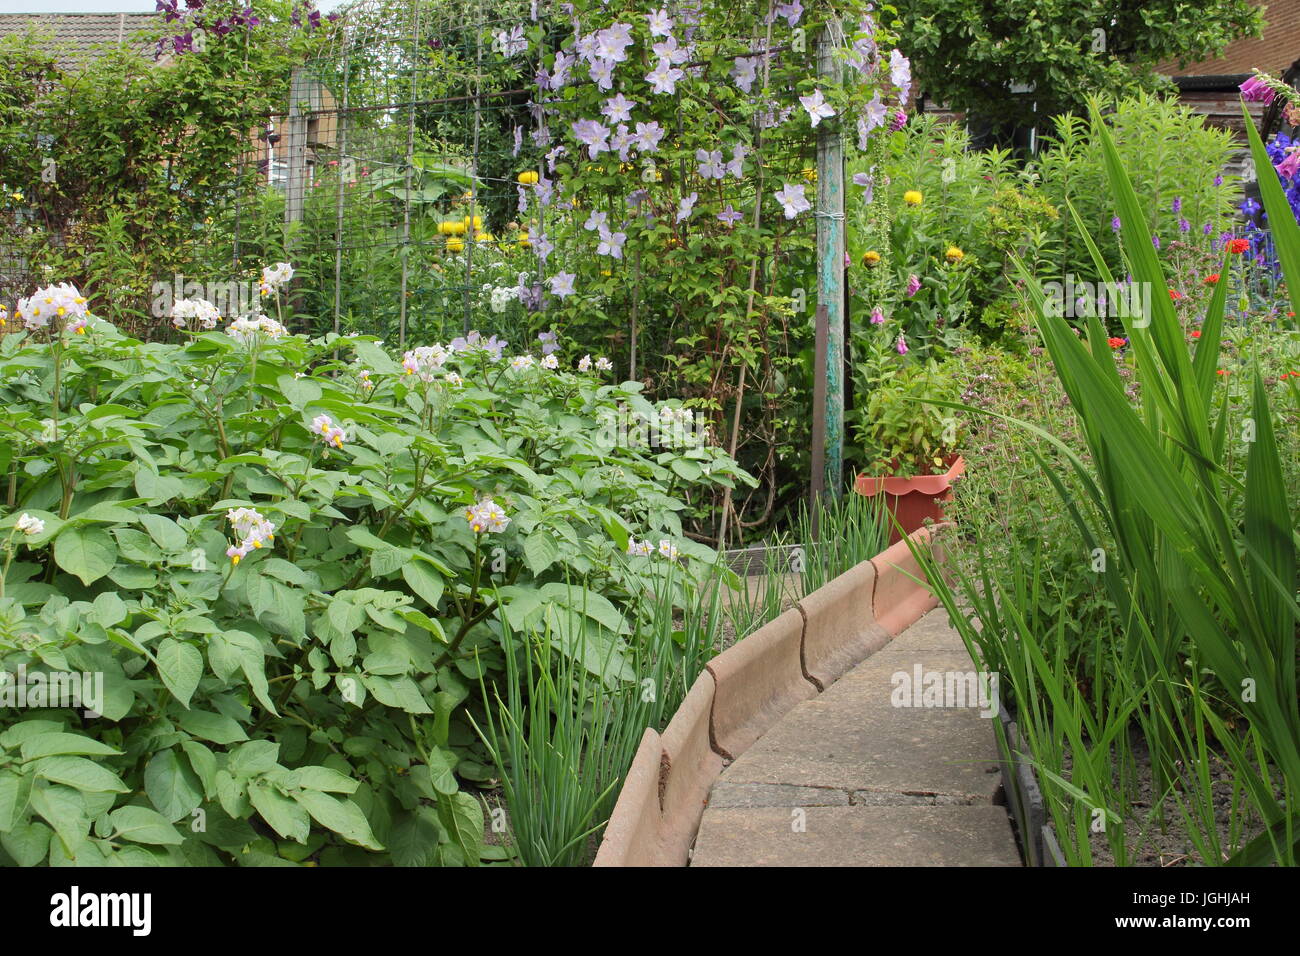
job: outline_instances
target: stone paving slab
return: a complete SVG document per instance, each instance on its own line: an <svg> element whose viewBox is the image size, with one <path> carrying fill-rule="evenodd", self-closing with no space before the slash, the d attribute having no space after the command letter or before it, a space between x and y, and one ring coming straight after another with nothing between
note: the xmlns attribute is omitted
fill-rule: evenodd
<svg viewBox="0 0 1300 956"><path fill-rule="evenodd" d="M930 613L814 698L797 704L721 774L702 820L691 865L1020 865L1020 858L1000 792L1000 760L992 719L996 719L996 700L976 696L972 662L942 607ZM791 827L803 813L807 832ZM932 675L950 675L952 679L935 685Z"/></svg>
<svg viewBox="0 0 1300 956"><path fill-rule="evenodd" d="M896 806L708 808L690 864L694 867L744 866L1021 866L1008 818L1003 807L987 806Z"/></svg>

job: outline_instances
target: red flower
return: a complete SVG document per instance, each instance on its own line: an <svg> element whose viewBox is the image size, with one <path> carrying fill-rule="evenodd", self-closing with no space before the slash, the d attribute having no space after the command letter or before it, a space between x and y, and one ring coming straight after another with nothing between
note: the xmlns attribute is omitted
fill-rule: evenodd
<svg viewBox="0 0 1300 956"><path fill-rule="evenodd" d="M1215 273L1207 276L1202 280L1204 284L1209 285L1215 284L1219 281L1220 277L1219 273Z"/></svg>
<svg viewBox="0 0 1300 956"><path fill-rule="evenodd" d="M1229 371L1220 369L1216 373L1217 375L1224 376L1229 374Z"/></svg>
<svg viewBox="0 0 1300 956"><path fill-rule="evenodd" d="M1178 291L1174 289L1169 289L1168 292L1171 301L1177 301L1182 299L1183 295Z"/></svg>
<svg viewBox="0 0 1300 956"><path fill-rule="evenodd" d="M1112 349L1117 349L1126 345L1128 341L1124 338L1116 337L1110 337L1107 342Z"/></svg>
<svg viewBox="0 0 1300 956"><path fill-rule="evenodd" d="M1193 330L1190 334L1193 339L1199 339L1201 336L1201 330Z"/></svg>
<svg viewBox="0 0 1300 956"><path fill-rule="evenodd" d="M1244 253L1248 250L1250 245L1249 241L1243 238L1236 238L1229 241L1227 245L1228 251L1234 254L1240 254Z"/></svg>

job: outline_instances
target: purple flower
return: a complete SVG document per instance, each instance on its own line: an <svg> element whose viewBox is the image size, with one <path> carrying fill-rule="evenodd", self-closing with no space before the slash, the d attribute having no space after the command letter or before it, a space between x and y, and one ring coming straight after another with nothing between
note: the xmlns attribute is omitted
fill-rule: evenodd
<svg viewBox="0 0 1300 956"><path fill-rule="evenodd" d="M626 50L633 42L631 35L631 25L623 23L615 23L609 27L599 31L596 35L595 55L601 58L615 63L622 62L626 59Z"/></svg>
<svg viewBox="0 0 1300 956"><path fill-rule="evenodd" d="M730 226L734 226L735 223L743 219L743 214L733 208L731 203L728 203L727 207L716 216L718 220Z"/></svg>
<svg viewBox="0 0 1300 956"><path fill-rule="evenodd" d="M733 152L731 161L726 166L726 172L731 175L737 178L743 178L743 163L749 151L747 146L743 143L738 143L733 146Z"/></svg>
<svg viewBox="0 0 1300 956"><path fill-rule="evenodd" d="M543 233L533 241L534 248L538 256L540 261L544 263L554 249L554 245Z"/></svg>
<svg viewBox="0 0 1300 956"><path fill-rule="evenodd" d="M588 231L605 231L607 226L607 213L602 211L592 211L584 224L584 228Z"/></svg>
<svg viewBox="0 0 1300 956"><path fill-rule="evenodd" d="M749 93L756 78L757 58L738 57L735 61L731 75L737 86L745 93Z"/></svg>
<svg viewBox="0 0 1300 956"><path fill-rule="evenodd" d="M901 332L897 341L896 347L898 354L903 355L907 354L909 350L904 336Z"/></svg>
<svg viewBox="0 0 1300 956"><path fill-rule="evenodd" d="M607 255L616 259L623 259L623 246L626 240L626 234L622 232L612 233L603 226L600 230L600 241L597 248L597 255Z"/></svg>
<svg viewBox="0 0 1300 956"><path fill-rule="evenodd" d="M1114 232L1119 232L1121 228L1121 220L1119 216L1113 216L1111 223L1111 227Z"/></svg>
<svg viewBox="0 0 1300 956"><path fill-rule="evenodd" d="M725 177L725 172L722 161L722 150L709 151L697 149L696 154L698 174L705 179L721 179Z"/></svg>
<svg viewBox="0 0 1300 956"><path fill-rule="evenodd" d="M605 101L601 111L609 123L631 122L630 109L636 105L635 101L628 99L620 92Z"/></svg>
<svg viewBox="0 0 1300 956"><path fill-rule="evenodd" d="M676 83L685 75L683 71L674 67L665 59L660 59L654 69L644 79L651 84L652 92L657 95L668 94L675 94Z"/></svg>
<svg viewBox="0 0 1300 956"><path fill-rule="evenodd" d="M543 355L549 355L558 349L558 335L553 329L537 334L537 338L541 345L541 351Z"/></svg>
<svg viewBox="0 0 1300 956"><path fill-rule="evenodd" d="M799 101L809 116L812 127L816 127L823 118L830 118L835 116L835 111L825 100L823 92L818 87L811 96L799 96Z"/></svg>
<svg viewBox="0 0 1300 956"><path fill-rule="evenodd" d="M609 91L613 86L613 72L615 64L611 60L598 59L590 64L589 69L590 78L602 90Z"/></svg>
<svg viewBox="0 0 1300 956"><path fill-rule="evenodd" d="M872 310L870 320L871 324L879 325L885 323L885 317L882 309L878 306Z"/></svg>
<svg viewBox="0 0 1300 956"><path fill-rule="evenodd" d="M670 35L661 42L653 44L652 51L656 57L674 66L683 64L690 59L691 47L681 47L676 38Z"/></svg>
<svg viewBox="0 0 1300 956"><path fill-rule="evenodd" d="M1206 222L1202 228L1203 234L1208 236L1212 234L1212 223Z"/></svg>
<svg viewBox="0 0 1300 956"><path fill-rule="evenodd" d="M551 293L562 299L570 295L575 293L574 282L577 274L560 272L548 279Z"/></svg>
<svg viewBox="0 0 1300 956"><path fill-rule="evenodd" d="M1178 222L1178 228L1181 233L1187 233L1190 229L1190 223L1184 218L1180 218Z"/></svg>
<svg viewBox="0 0 1300 956"><path fill-rule="evenodd" d="M899 100L900 105L905 103L910 92L911 80L910 60L896 49L891 52L890 63L890 76L891 82L899 91Z"/></svg>
<svg viewBox="0 0 1300 956"><path fill-rule="evenodd" d="M900 130L906 125L908 118L906 112L900 109L895 112L893 120L890 126L890 131L893 132Z"/></svg>
<svg viewBox="0 0 1300 956"><path fill-rule="evenodd" d="M852 182L856 185L864 187L870 187L873 182L873 176L869 173L855 173L852 178Z"/></svg>
<svg viewBox="0 0 1300 956"><path fill-rule="evenodd" d="M793 28L797 25L804 11L803 7L800 0L791 0L791 2L779 4L775 10L776 16L785 18L789 26Z"/></svg>
<svg viewBox="0 0 1300 956"><path fill-rule="evenodd" d="M1156 250L1160 249L1160 241L1158 235L1153 235L1152 238L1153 245Z"/></svg>
<svg viewBox="0 0 1300 956"><path fill-rule="evenodd" d="M1216 175L1213 181L1213 185L1216 187L1220 187L1223 183L1223 179L1222 175Z"/></svg>
<svg viewBox="0 0 1300 956"><path fill-rule="evenodd" d="M661 9L646 15L651 36L661 37L670 35L674 22L669 16L666 9Z"/></svg>
<svg viewBox="0 0 1300 956"><path fill-rule="evenodd" d="M515 125L513 133L513 156L518 156L522 146L523 128Z"/></svg>
<svg viewBox="0 0 1300 956"><path fill-rule="evenodd" d="M1172 204L1172 210L1175 214L1181 212L1182 205L1182 201L1181 197L1175 197Z"/></svg>
<svg viewBox="0 0 1300 956"><path fill-rule="evenodd" d="M666 132L656 120L648 123L637 122L635 139L637 147L644 153L653 153L658 151L659 142Z"/></svg>
<svg viewBox="0 0 1300 956"><path fill-rule="evenodd" d="M630 156L630 150L635 144L635 137L630 134L625 124L620 124L611 136L610 143L610 150L617 153L620 161L627 162Z"/></svg>
<svg viewBox="0 0 1300 956"><path fill-rule="evenodd" d="M693 207L698 198L698 193L693 192L688 196L682 198L679 203L675 221L679 223L690 218L693 213Z"/></svg>
<svg viewBox="0 0 1300 956"><path fill-rule="evenodd" d="M910 274L906 286L906 294L909 298L915 295L921 287L921 283L918 277L914 274Z"/></svg>
<svg viewBox="0 0 1300 956"><path fill-rule="evenodd" d="M607 141L611 131L603 124L595 120L581 120L572 124L572 130L575 137L589 149L589 156L593 159L601 153L609 149Z"/></svg>
<svg viewBox="0 0 1300 956"><path fill-rule="evenodd" d="M786 219L793 219L801 212L811 210L811 205L805 195L805 189L802 185L786 183L784 188L775 193L775 197L782 206Z"/></svg>

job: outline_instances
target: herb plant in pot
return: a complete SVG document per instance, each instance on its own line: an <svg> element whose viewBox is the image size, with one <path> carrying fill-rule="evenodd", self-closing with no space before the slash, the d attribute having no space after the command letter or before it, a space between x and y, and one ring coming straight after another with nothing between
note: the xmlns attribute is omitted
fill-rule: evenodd
<svg viewBox="0 0 1300 956"><path fill-rule="evenodd" d="M952 484L965 470L965 459L959 454L963 429L960 421L950 409L933 402L958 400L960 388L948 366L932 360L924 363L911 362L882 370L865 381L859 378L862 402L853 426L867 467L856 476L855 491L866 496L885 495L890 512L896 517L903 533L910 533L923 525L926 519L943 520L943 503L950 499ZM891 536L891 543L902 535L896 527Z"/></svg>

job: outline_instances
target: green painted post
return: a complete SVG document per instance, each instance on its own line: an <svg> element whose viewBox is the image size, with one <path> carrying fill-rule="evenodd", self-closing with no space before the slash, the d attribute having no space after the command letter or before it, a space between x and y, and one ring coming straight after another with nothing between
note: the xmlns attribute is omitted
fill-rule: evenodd
<svg viewBox="0 0 1300 956"><path fill-rule="evenodd" d="M817 159L817 201L816 205L818 280L818 307L825 315L824 351L819 350L817 366L824 371L824 388L818 388L824 398L814 414L822 419L822 427L813 431L821 433L822 455L823 473L813 479L820 478L825 492L836 498L843 493L845 289L844 159L842 138L839 123L825 121L818 126ZM817 75L833 80L838 78L839 65L833 55L833 42L826 30L817 38Z"/></svg>

